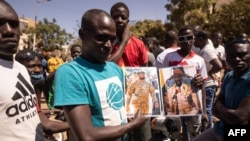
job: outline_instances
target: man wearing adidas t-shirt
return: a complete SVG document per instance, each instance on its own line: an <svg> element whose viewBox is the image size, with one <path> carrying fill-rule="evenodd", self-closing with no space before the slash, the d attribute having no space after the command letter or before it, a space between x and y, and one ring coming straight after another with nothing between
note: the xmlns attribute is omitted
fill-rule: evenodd
<svg viewBox="0 0 250 141"><path fill-rule="evenodd" d="M13 8L5 1L1 0L0 3L0 67L0 105L1 105L0 112L0 127L1 131L0 133L0 137L2 141L44 141L43 135L43 131L37 111L36 106L36 95L32 86L29 75L25 67L19 63L15 61L13 55L17 52L18 44L20 36L19 19L17 14Z"/></svg>
<svg viewBox="0 0 250 141"><path fill-rule="evenodd" d="M194 35L193 28L188 26L187 26L180 29L178 35L178 44L181 48L177 50L166 55L163 61L163 66L168 67L175 66L194 65L198 74L196 75L201 75L203 79L207 79L207 72L205 63L204 59L197 55L191 50L194 42ZM194 124L196 124L200 122L198 117L183 117L181 119L182 121L182 125L187 124L189 132L189 135L183 131L183 138L193 138L193 136L195 132ZM206 105L204 89L204 85L203 84L201 88L202 90L198 92L197 91L198 95L202 91L202 97L201 95L202 100L202 104L203 112L202 119L203 119L208 122L208 118L206 112Z"/></svg>

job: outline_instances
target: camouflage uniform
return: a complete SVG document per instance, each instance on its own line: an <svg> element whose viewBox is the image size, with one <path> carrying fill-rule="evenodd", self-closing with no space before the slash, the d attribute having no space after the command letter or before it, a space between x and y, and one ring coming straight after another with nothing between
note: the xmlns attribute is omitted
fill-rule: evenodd
<svg viewBox="0 0 250 141"><path fill-rule="evenodd" d="M135 100L132 101L132 103L134 106L134 111L138 111L136 110L141 109L143 114L148 114L149 110L149 94L151 95L153 103L157 101L156 95L155 93L155 89L152 84L151 84L144 80L138 80L129 86L127 93L129 95L130 99L134 93L135 98L136 96ZM127 106L129 106L129 103L127 103ZM130 100L126 101L129 102L130 102Z"/></svg>

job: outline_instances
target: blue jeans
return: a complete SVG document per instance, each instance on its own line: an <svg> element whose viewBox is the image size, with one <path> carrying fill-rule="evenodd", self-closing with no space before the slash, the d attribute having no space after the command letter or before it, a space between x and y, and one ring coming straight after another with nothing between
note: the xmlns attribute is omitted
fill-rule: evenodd
<svg viewBox="0 0 250 141"><path fill-rule="evenodd" d="M206 109L209 120L207 129L208 128L210 128L212 126L213 120L212 108L214 100L214 98L216 91L216 87L214 84L213 86L209 86L205 88L206 92Z"/></svg>

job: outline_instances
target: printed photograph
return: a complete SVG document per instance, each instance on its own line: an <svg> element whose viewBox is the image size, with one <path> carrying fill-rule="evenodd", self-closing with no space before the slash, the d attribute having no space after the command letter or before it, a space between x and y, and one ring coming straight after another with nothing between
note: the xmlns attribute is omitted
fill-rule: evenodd
<svg viewBox="0 0 250 141"><path fill-rule="evenodd" d="M125 105L128 118L129 117L133 117L137 110L141 109L143 114L149 117L153 117L158 116L164 113L163 108L163 104L162 97L160 94L159 84L157 70L155 67L125 67L124 71L125 79Z"/></svg>
<svg viewBox="0 0 250 141"><path fill-rule="evenodd" d="M161 92L163 96L164 110L166 116L187 116L198 115L202 113L201 100L201 95L195 87L194 89L191 85L191 81L196 73L196 70L194 66L179 66L177 67L171 67L159 69L159 76L160 86Z"/></svg>

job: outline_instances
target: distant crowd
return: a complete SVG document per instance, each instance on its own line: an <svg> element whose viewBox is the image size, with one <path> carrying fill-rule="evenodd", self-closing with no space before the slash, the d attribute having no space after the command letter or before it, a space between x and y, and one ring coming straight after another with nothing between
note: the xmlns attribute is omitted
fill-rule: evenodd
<svg viewBox="0 0 250 141"><path fill-rule="evenodd" d="M208 33L199 26L184 26L177 31L171 30L166 31L165 38L165 46L161 45L156 37L135 37L130 31L128 25L130 14L126 3L118 2L111 6L110 13L100 9L90 9L83 13L79 30L79 36L82 42L81 44L74 44L70 46L71 59L66 61L62 56L57 56L53 52L47 53L41 50L34 51L29 49L18 50L18 43L21 35L18 16L14 9L6 1L2 0L0 4L0 75L1 79L0 96L1 111L0 116L1 121L0 126L2 130L0 136L1 140L22 141L31 141L56 140L55 133L67 132L67 141L86 140L97 141L101 140L118 141L160 141L164 140L179 141L224 141L225 126L238 125L247 125L250 120L250 86L250 44L248 35L244 33L228 39L222 43L223 36L221 32ZM162 93L164 115L153 117L145 116L149 108L149 99L155 110L160 106L159 98L156 94L155 83L148 84L148 78L143 70L131 76L131 80L125 91L125 80L124 71L125 67L155 67L159 69L173 67L172 81L166 81L163 86L158 85ZM180 67L193 65L196 70L194 77L187 79ZM134 118L127 117L127 112L130 111L129 105L134 105ZM48 107L48 111L41 109L42 98ZM182 116L186 113L201 113L196 115ZM52 120L50 116L56 114L56 119ZM201 105L197 104L197 99L201 100ZM158 70L158 76L162 75ZM172 114L177 116L168 117Z"/></svg>

